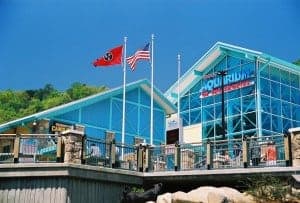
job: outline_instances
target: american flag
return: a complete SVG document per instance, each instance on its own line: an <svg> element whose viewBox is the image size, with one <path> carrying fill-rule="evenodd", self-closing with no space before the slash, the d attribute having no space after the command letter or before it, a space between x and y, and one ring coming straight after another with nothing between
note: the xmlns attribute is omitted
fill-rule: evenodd
<svg viewBox="0 0 300 203"><path fill-rule="evenodd" d="M141 50L137 50L134 55L130 56L131 57L126 58L127 63L129 64L132 71L136 70L135 69L136 62L140 59L142 59L149 60L150 58L150 54L149 47L150 43L147 43L145 47Z"/></svg>

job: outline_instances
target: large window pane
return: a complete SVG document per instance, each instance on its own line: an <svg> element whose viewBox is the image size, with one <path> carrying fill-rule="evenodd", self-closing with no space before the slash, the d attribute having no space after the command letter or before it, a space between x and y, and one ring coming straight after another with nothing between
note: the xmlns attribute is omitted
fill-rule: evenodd
<svg viewBox="0 0 300 203"><path fill-rule="evenodd" d="M204 121L209 121L214 119L214 106L210 106L206 107L203 107L203 121L206 122Z"/></svg>
<svg viewBox="0 0 300 203"><path fill-rule="evenodd" d="M262 94L264 94L269 96L270 94L270 84L269 80L261 78L260 81L261 89L260 87L261 93Z"/></svg>
<svg viewBox="0 0 300 203"><path fill-rule="evenodd" d="M270 97L266 96L261 96L261 104L262 110L265 112L269 112L267 113L271 112L270 103Z"/></svg>
<svg viewBox="0 0 300 203"><path fill-rule="evenodd" d="M228 115L233 115L240 114L241 112L241 101L238 97L238 99L234 99L229 101L228 104Z"/></svg>
<svg viewBox="0 0 300 203"><path fill-rule="evenodd" d="M288 85L290 85L290 81L289 72L281 69L280 71L281 79L281 83Z"/></svg>
<svg viewBox="0 0 300 203"><path fill-rule="evenodd" d="M203 135L204 140L205 138L209 138L214 137L214 122L206 122L208 123L203 123L202 131Z"/></svg>
<svg viewBox="0 0 300 203"><path fill-rule="evenodd" d="M228 129L228 133L232 133L239 132L242 130L241 127L241 116L234 116L229 118L228 119L228 125L227 123ZM252 127L250 128L253 128L253 125L251 125Z"/></svg>
<svg viewBox="0 0 300 203"><path fill-rule="evenodd" d="M287 118L291 118L291 104L290 104L286 102L282 102L282 115Z"/></svg>
<svg viewBox="0 0 300 203"><path fill-rule="evenodd" d="M289 131L287 130L290 129L292 127L292 123L291 120L287 119L283 119L283 132Z"/></svg>
<svg viewBox="0 0 300 203"><path fill-rule="evenodd" d="M293 111L292 117L293 115L293 120L300 121L300 106L298 105L292 105L293 110L292 113Z"/></svg>
<svg viewBox="0 0 300 203"><path fill-rule="evenodd" d="M271 130L271 115L266 113L262 113L261 118L262 116L262 128L266 130Z"/></svg>
<svg viewBox="0 0 300 203"><path fill-rule="evenodd" d="M281 85L281 99L286 101L290 101L290 87L285 85Z"/></svg>
<svg viewBox="0 0 300 203"><path fill-rule="evenodd" d="M279 99L277 99L271 98L271 110L272 114L279 115L280 117L281 113L281 103Z"/></svg>
<svg viewBox="0 0 300 203"><path fill-rule="evenodd" d="M231 68L235 67L240 65L240 59L230 56L228 56L227 59L227 67L228 69Z"/></svg>
<svg viewBox="0 0 300 203"><path fill-rule="evenodd" d="M299 88L299 86L300 80L299 75L298 75L291 73L290 72L291 85L292 87Z"/></svg>
<svg viewBox="0 0 300 203"><path fill-rule="evenodd" d="M282 131L282 118L278 116L274 116L273 114L272 119L272 130L276 132L281 133Z"/></svg>
<svg viewBox="0 0 300 203"><path fill-rule="evenodd" d="M182 113L180 114L183 124L183 126L188 126L189 124L189 113L187 112Z"/></svg>
<svg viewBox="0 0 300 203"><path fill-rule="evenodd" d="M193 93L195 94L191 94L190 97L190 107L191 109L201 107L201 100L198 93Z"/></svg>
<svg viewBox="0 0 300 203"><path fill-rule="evenodd" d="M300 90L299 89L291 88L291 102L295 104L300 104Z"/></svg>
<svg viewBox="0 0 300 203"><path fill-rule="evenodd" d="M255 111L256 107L255 106L255 97L253 96L245 96L247 97L243 97L242 100L242 106L243 112L246 112Z"/></svg>
<svg viewBox="0 0 300 203"><path fill-rule="evenodd" d="M251 113L243 114L242 119L242 126L243 130L248 130L257 128L256 127L256 113L254 112Z"/></svg>
<svg viewBox="0 0 300 203"><path fill-rule="evenodd" d="M280 70L278 68L271 66L270 67L270 79L274 80L275 81L280 82Z"/></svg>
<svg viewBox="0 0 300 203"><path fill-rule="evenodd" d="M201 109L197 109L199 110L191 111L190 116L191 125L192 124L199 123L201 122Z"/></svg>
<svg viewBox="0 0 300 203"><path fill-rule="evenodd" d="M280 83L271 81L271 96L276 98L280 98Z"/></svg>
<svg viewBox="0 0 300 203"><path fill-rule="evenodd" d="M190 109L189 108L189 97L187 96L185 96L181 98L180 105L180 110L183 111Z"/></svg>
<svg viewBox="0 0 300 203"><path fill-rule="evenodd" d="M260 75L260 76L265 78L269 78L269 67L267 64L266 68L265 66L263 70L261 70ZM259 64L260 68L266 65L263 63L261 63Z"/></svg>

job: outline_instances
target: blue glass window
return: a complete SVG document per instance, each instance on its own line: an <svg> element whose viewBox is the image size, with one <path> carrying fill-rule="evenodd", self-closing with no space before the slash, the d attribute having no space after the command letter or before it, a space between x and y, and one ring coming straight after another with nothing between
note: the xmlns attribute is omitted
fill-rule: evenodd
<svg viewBox="0 0 300 203"><path fill-rule="evenodd" d="M203 123L202 131L203 135L204 140L205 138L209 138L214 137L214 122L206 122L208 123Z"/></svg>
<svg viewBox="0 0 300 203"><path fill-rule="evenodd" d="M241 120L242 120L240 115L238 116L234 116L228 119L228 132L232 133L233 132L240 132L241 130ZM251 125L252 127L254 126L252 125Z"/></svg>
<svg viewBox="0 0 300 203"><path fill-rule="evenodd" d="M191 109L201 107L201 100L199 96L199 93L193 93L195 94L191 94L190 97L190 107Z"/></svg>
<svg viewBox="0 0 300 203"><path fill-rule="evenodd" d="M281 103L279 99L271 98L271 108L272 114L278 115L281 116Z"/></svg>
<svg viewBox="0 0 300 203"><path fill-rule="evenodd" d="M287 118L291 118L291 105L290 104L286 102L282 102L282 115Z"/></svg>
<svg viewBox="0 0 300 203"><path fill-rule="evenodd" d="M212 105L213 106L203 107L203 121L206 122L204 121L209 121L214 119L214 106Z"/></svg>
<svg viewBox="0 0 300 203"><path fill-rule="evenodd" d="M190 92L193 93L198 93L200 90L202 86L202 80L200 80L195 86L190 89Z"/></svg>
<svg viewBox="0 0 300 203"><path fill-rule="evenodd" d="M189 113L188 112L185 112L180 114L181 115L182 123L183 121L183 126L188 126L190 124L189 121Z"/></svg>
<svg viewBox="0 0 300 203"><path fill-rule="evenodd" d="M267 64L266 68L265 66L263 70L261 70L260 75L260 76L265 78L269 78L269 67ZM265 64L264 63L260 63L260 67L263 67Z"/></svg>
<svg viewBox="0 0 300 203"><path fill-rule="evenodd" d="M271 66L270 67L270 79L274 80L275 81L280 82L280 70L278 68Z"/></svg>
<svg viewBox="0 0 300 203"><path fill-rule="evenodd" d="M227 59L227 68L230 68L235 67L240 65L240 59L230 56L228 56Z"/></svg>
<svg viewBox="0 0 300 203"><path fill-rule="evenodd" d="M255 86L254 85L250 85L250 86L245 87L241 89L241 92L243 96L250 95L254 93L255 91Z"/></svg>
<svg viewBox="0 0 300 203"><path fill-rule="evenodd" d="M283 121L283 129L284 133L285 131L289 131L287 130L292 127L292 123L291 120L287 119L282 119Z"/></svg>
<svg viewBox="0 0 300 203"><path fill-rule="evenodd" d="M224 57L215 67L215 72L220 71L226 68L227 66L226 61L226 57Z"/></svg>
<svg viewBox="0 0 300 203"><path fill-rule="evenodd" d="M271 115L266 113L262 113L262 128L266 130L271 130Z"/></svg>
<svg viewBox="0 0 300 203"><path fill-rule="evenodd" d="M214 97L213 96L209 96L209 97L202 98L202 105L204 106L212 104L214 101Z"/></svg>
<svg viewBox="0 0 300 203"><path fill-rule="evenodd" d="M181 98L180 105L180 111L184 111L189 109L189 97L187 96L185 96Z"/></svg>
<svg viewBox="0 0 300 203"><path fill-rule="evenodd" d="M271 81L271 96L276 98L280 98L280 83Z"/></svg>
<svg viewBox="0 0 300 203"><path fill-rule="evenodd" d="M220 103L216 104L215 105L215 119L221 119L222 115L222 104Z"/></svg>
<svg viewBox="0 0 300 203"><path fill-rule="evenodd" d="M269 80L261 78L260 81L261 88L260 89L262 94L269 95L270 95L270 84Z"/></svg>
<svg viewBox="0 0 300 203"><path fill-rule="evenodd" d="M201 121L201 109L197 109L199 110L195 110L190 112L190 116L191 124L200 123Z"/></svg>
<svg viewBox="0 0 300 203"><path fill-rule="evenodd" d="M286 71L281 69L280 71L281 79L281 83L288 85L290 85L290 81L289 72Z"/></svg>
<svg viewBox="0 0 300 203"><path fill-rule="evenodd" d="M291 86L292 86L296 88L300 88L299 87L300 80L299 75L298 75L291 73L290 72Z"/></svg>
<svg viewBox="0 0 300 203"><path fill-rule="evenodd" d="M299 114L300 110L300 106L298 105L292 105L292 110L293 108L292 114L293 112L292 117L294 120L300 121L300 112ZM299 125L298 127L300 127Z"/></svg>
<svg viewBox="0 0 300 203"><path fill-rule="evenodd" d="M247 97L243 97L242 100L242 106L243 112L246 112L255 111L256 107L255 106L255 100L254 96L245 96Z"/></svg>
<svg viewBox="0 0 300 203"><path fill-rule="evenodd" d="M255 129L256 127L256 113L254 112L250 113L244 114L242 116L242 125L244 130L246 130Z"/></svg>
<svg viewBox="0 0 300 203"><path fill-rule="evenodd" d="M281 85L281 99L286 101L290 101L290 87L285 85Z"/></svg>
<svg viewBox="0 0 300 203"><path fill-rule="evenodd" d="M291 88L291 102L295 104L300 104L300 90L299 89Z"/></svg>
<svg viewBox="0 0 300 203"><path fill-rule="evenodd" d="M271 112L270 103L270 97L266 96L261 96L261 106L263 111L269 113Z"/></svg>
<svg viewBox="0 0 300 203"><path fill-rule="evenodd" d="M272 119L272 129L273 131L281 133L282 131L282 118L278 116L274 116L273 114Z"/></svg>
<svg viewBox="0 0 300 203"><path fill-rule="evenodd" d="M235 99L228 101L228 115L233 115L240 114L241 112L241 102L239 98L237 99Z"/></svg>

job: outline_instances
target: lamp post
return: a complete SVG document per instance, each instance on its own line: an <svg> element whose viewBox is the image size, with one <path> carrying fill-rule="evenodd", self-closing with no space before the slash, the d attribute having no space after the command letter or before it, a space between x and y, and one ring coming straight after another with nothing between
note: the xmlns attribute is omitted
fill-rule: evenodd
<svg viewBox="0 0 300 203"><path fill-rule="evenodd" d="M222 98L222 139L225 140L225 107L224 92L224 76L228 75L227 74L227 71L223 71L225 70L216 72L217 75L221 76L221 82Z"/></svg>

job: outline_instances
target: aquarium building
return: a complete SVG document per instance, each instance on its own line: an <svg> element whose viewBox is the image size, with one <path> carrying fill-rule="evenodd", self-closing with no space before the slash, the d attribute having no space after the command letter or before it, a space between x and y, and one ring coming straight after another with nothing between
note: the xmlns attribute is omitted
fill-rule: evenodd
<svg viewBox="0 0 300 203"><path fill-rule="evenodd" d="M179 82L170 87L165 94L168 99L174 104L178 106L178 96L180 99L180 118L178 123L177 116L170 117L167 121L167 141L173 142L176 139L182 142L197 142L206 139L210 139L217 140L222 139L223 132L222 123L222 111L224 108L224 119L225 139L240 138L244 136L264 136L285 133L288 129L300 126L300 67L293 64L264 53L228 44L218 42L206 53L180 78ZM224 92L224 104L222 101L222 89Z"/></svg>

